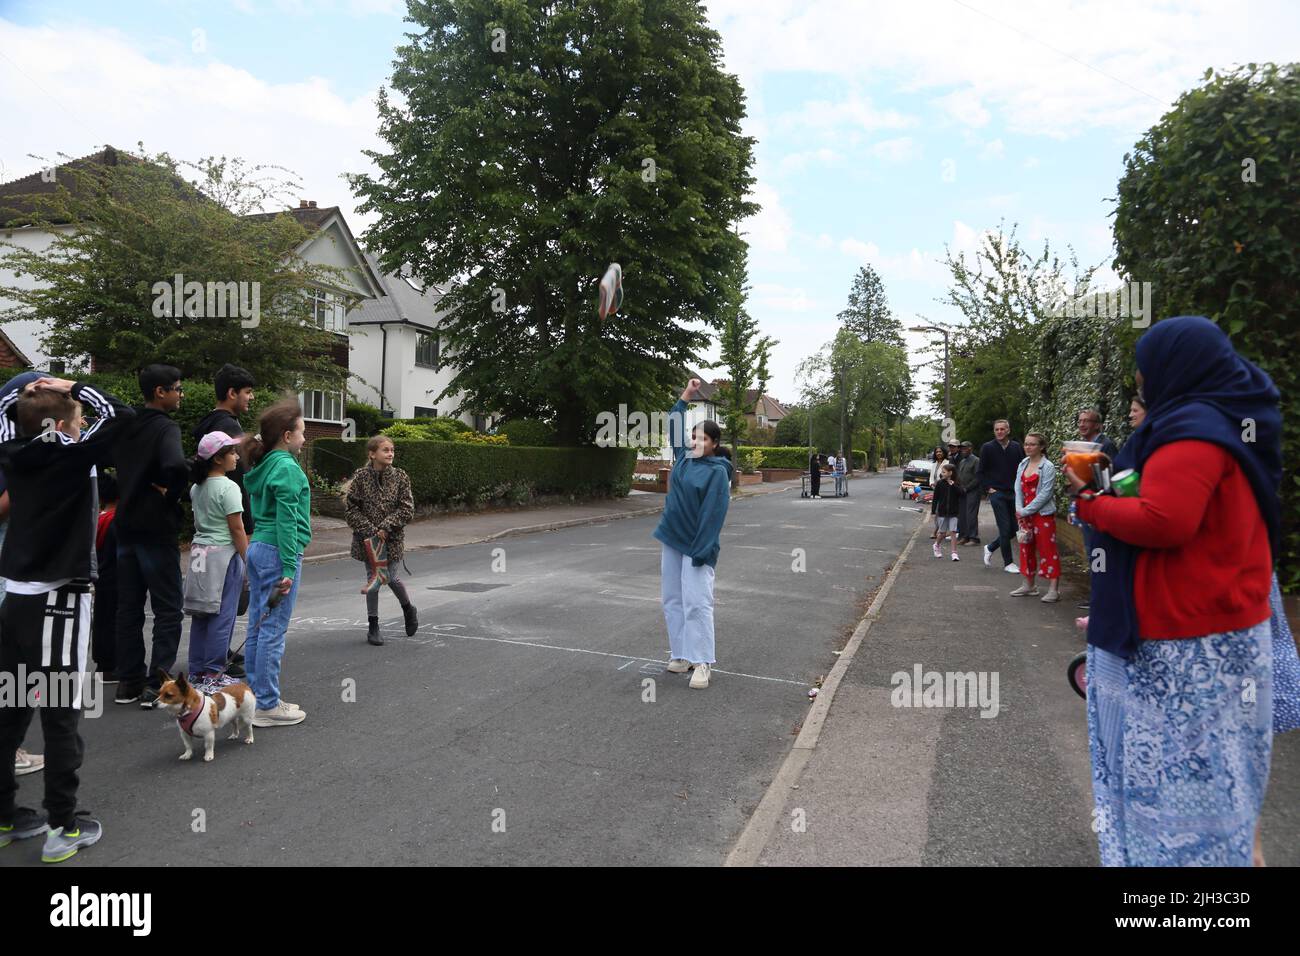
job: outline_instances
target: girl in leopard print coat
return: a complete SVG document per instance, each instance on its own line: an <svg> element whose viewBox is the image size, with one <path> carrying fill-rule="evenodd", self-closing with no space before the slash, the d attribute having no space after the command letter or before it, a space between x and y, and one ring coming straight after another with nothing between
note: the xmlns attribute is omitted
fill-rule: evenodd
<svg viewBox="0 0 1300 956"><path fill-rule="evenodd" d="M418 628L418 617L399 574L404 548L404 529L414 516L414 503L410 479L406 472L394 466L395 446L390 438L379 434L367 442L368 464L357 470L350 479L346 499L346 519L353 532L351 557L367 563L367 585L365 589L368 615L368 643L381 646L384 642L378 626L378 603L381 583L372 572L367 557L366 542L380 539L386 547L386 573L388 585L400 602L403 611L406 635L412 636Z"/></svg>

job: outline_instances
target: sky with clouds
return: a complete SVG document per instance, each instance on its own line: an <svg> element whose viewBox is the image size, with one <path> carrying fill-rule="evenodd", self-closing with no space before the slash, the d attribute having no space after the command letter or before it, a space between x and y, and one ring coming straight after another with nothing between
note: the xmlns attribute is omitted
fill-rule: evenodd
<svg viewBox="0 0 1300 956"><path fill-rule="evenodd" d="M971 250L983 231L1015 222L1026 241L1073 247L1084 263L1110 263L1110 202L1126 151L1207 68L1293 59L1300 48L1300 3L1202 0L933 0L899 3L874 0L707 0L710 21L722 36L727 69L738 75L748 95L747 133L757 138L755 198L764 209L741 227L751 243L750 309L765 333L778 339L769 393L797 401L796 365L834 335L853 275L866 262L881 272L894 312L910 324L959 321L940 300L948 283L943 249ZM28 156L85 155L105 143L167 152L183 158L225 154L292 168L304 182L303 198L343 208L356 234L366 227L340 174L370 167L361 150L382 147L376 135L375 92L389 80L393 51L405 31L402 0L0 0L0 182L33 172L45 164ZM925 335L910 333L914 363ZM625 293L634 308L636 288L630 275Z"/></svg>

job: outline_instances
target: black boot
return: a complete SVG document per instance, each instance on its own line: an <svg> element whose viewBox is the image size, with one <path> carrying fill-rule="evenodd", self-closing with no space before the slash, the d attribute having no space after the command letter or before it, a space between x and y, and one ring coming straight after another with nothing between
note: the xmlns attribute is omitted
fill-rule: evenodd
<svg viewBox="0 0 1300 956"><path fill-rule="evenodd" d="M405 624L405 632L408 637L416 635L419 625L417 611L413 604L406 604L403 609Z"/></svg>
<svg viewBox="0 0 1300 956"><path fill-rule="evenodd" d="M379 629L379 618L371 615L368 619L369 626L367 636L367 642L372 645L381 646L385 643Z"/></svg>

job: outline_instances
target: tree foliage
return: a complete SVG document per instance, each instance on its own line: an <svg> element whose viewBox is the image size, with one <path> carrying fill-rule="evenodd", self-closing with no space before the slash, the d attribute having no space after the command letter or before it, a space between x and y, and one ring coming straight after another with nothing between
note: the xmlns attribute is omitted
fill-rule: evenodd
<svg viewBox="0 0 1300 956"><path fill-rule="evenodd" d="M291 185L267 169L221 158L181 164L164 153L134 157L118 153L114 163L60 166L54 192L13 198L27 209L20 219L0 214L12 224L44 226L57 234L49 248L37 251L1 242L9 250L0 260L7 269L34 281L0 290L18 304L0 314L4 320L36 320L45 323L42 347L49 354L73 359L93 357L96 371L130 373L154 361L176 365L185 375L206 379L230 360L247 367L258 379L289 387L341 388L346 373L329 356L335 337L310 323L310 305L303 292L314 285L338 286L338 270L306 264L293 254L308 232L289 216L251 217L246 213L283 196ZM229 313L223 318L212 313L205 293L201 308L159 311L156 283L174 284L179 273L187 283L246 284L248 305L257 289L258 312L254 326Z"/></svg>
<svg viewBox="0 0 1300 956"><path fill-rule="evenodd" d="M1115 271L1150 284L1160 317L1198 313L1212 319L1229 334L1237 351L1267 370L1281 391L1284 410L1300 401L1300 371L1295 360L1300 351L1300 70L1294 65L1251 64L1226 73L1206 72L1203 84L1183 94L1174 106L1125 156L1125 169L1118 183L1114 227L1116 243ZM1283 554L1277 555L1280 577L1288 590L1300 590L1300 476L1291 471L1283 478ZM1283 418L1283 461L1300 462L1300 416L1291 413Z"/></svg>
<svg viewBox="0 0 1300 956"><path fill-rule="evenodd" d="M446 291L443 331L458 370L444 395L463 391L465 406L554 421L562 445L593 439L597 412L619 407L656 409L680 367L694 365L731 292L745 244L734 226L758 208L744 198L751 187L752 139L740 134L745 98L738 80L721 69L721 42L696 0L410 0L408 19L414 28L397 52L390 95L382 90L378 104L385 150L369 152L380 172L349 177L365 211L379 216L365 238L389 270L400 265ZM602 325L596 317L597 281L611 260L623 265L625 307Z"/></svg>
<svg viewBox="0 0 1300 956"><path fill-rule="evenodd" d="M1021 245L1014 225L1008 233L1001 224L996 232L984 233L973 255L946 253L946 262L953 279L945 300L963 315L965 323L951 328L950 344L951 414L955 436L979 443L992 435L992 421L1007 418L1016 436L1033 426L1027 415L1043 384L1035 364L1038 349L1039 323L1057 309L1063 293L1074 294L1088 288L1097 267L1080 268L1072 249L1065 260L1052 252L1047 241L1036 256ZM940 372L931 387L931 403L937 409L943 409L944 387L941 341L928 348Z"/></svg>
<svg viewBox="0 0 1300 956"><path fill-rule="evenodd" d="M846 307L837 317L847 329L864 342L879 342L900 347L904 346L901 321L892 314L882 280L871 265L860 267L853 280Z"/></svg>

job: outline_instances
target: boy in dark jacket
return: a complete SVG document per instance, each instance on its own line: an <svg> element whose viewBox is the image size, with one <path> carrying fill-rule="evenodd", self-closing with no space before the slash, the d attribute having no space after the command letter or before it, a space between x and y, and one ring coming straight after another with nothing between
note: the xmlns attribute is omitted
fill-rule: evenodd
<svg viewBox="0 0 1300 956"><path fill-rule="evenodd" d="M39 707L46 748L45 802L49 822L32 809L15 807L14 755L33 716L25 698L15 706L0 706L0 845L48 831L42 856L44 862L60 862L99 840L102 832L99 822L77 815L78 772L85 748L78 732L90 631L92 581L97 577L94 553L97 505L93 467L108 460L123 423L133 418L132 410L90 386L61 379L44 378L0 399L0 463L11 499L10 527L0 557L0 575L7 579L7 591L0 609L0 671L44 675L47 695ZM97 413L96 424L82 433L82 403Z"/></svg>
<svg viewBox="0 0 1300 956"><path fill-rule="evenodd" d="M205 435L214 432L222 432L232 437L241 437L244 432L239 417L247 412L255 396L255 379L246 369L227 363L216 374L214 383L217 405L195 426L191 434L196 446ZM251 536L254 530L252 511L248 493L244 486L243 479L247 469L241 457L236 469L227 476L240 487L244 511L242 517L246 532Z"/></svg>
<svg viewBox="0 0 1300 956"><path fill-rule="evenodd" d="M128 704L138 700L142 708L151 709L157 697L160 670L170 672L175 662L182 631L182 580L178 544L182 520L180 499L187 489L189 468L182 449L180 430L172 415L181 404L180 370L170 366L153 364L140 371L139 382L145 401L120 439L116 453L120 500L114 522L118 539L117 673L120 678L114 703ZM150 597L154 618L151 666L146 670L143 630L145 593Z"/></svg>

